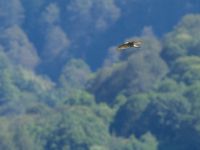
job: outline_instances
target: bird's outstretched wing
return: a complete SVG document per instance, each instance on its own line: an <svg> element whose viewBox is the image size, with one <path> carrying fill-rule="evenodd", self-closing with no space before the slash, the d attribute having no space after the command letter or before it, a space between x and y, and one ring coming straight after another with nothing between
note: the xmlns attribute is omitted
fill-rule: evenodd
<svg viewBox="0 0 200 150"><path fill-rule="evenodd" d="M121 51L130 47L127 42L125 43L124 43L118 46L117 50L120 51Z"/></svg>
<svg viewBox="0 0 200 150"><path fill-rule="evenodd" d="M134 41L129 41L122 44L118 46L117 50L120 51L124 50L128 48L134 47L135 48L139 48L141 46L142 42L141 40L132 40Z"/></svg>

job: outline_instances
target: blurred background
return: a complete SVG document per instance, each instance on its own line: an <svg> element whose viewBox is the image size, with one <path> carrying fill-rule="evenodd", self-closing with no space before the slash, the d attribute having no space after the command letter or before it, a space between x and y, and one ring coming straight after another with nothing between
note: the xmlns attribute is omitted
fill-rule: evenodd
<svg viewBox="0 0 200 150"><path fill-rule="evenodd" d="M0 0L0 150L200 150L200 0L195 0L82 0ZM117 45L131 39L142 39L144 43L141 48L137 49L130 48L120 54L116 49Z"/></svg>

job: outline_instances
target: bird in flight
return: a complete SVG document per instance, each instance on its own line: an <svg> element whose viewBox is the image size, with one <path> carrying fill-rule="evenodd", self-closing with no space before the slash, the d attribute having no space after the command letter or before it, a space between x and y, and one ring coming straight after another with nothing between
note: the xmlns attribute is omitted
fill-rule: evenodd
<svg viewBox="0 0 200 150"><path fill-rule="evenodd" d="M142 43L142 41L140 40L131 40L133 41L128 41L120 45L119 45L117 49L120 51L125 50L125 49L133 47L134 48L140 48L140 47Z"/></svg>

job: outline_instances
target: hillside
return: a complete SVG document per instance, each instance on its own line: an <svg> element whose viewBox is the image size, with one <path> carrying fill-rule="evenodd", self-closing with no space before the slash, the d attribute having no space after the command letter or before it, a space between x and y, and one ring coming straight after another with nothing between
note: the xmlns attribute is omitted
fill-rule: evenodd
<svg viewBox="0 0 200 150"><path fill-rule="evenodd" d="M61 0L57 1L53 0L0 0L0 107L0 149L5 150L200 150L200 101L199 97L200 89L200 2L196 0L168 0L164 1L156 0L128 0L123 2L119 0ZM121 53L115 50L118 44L133 38L142 39L144 44L138 49L131 48Z"/></svg>

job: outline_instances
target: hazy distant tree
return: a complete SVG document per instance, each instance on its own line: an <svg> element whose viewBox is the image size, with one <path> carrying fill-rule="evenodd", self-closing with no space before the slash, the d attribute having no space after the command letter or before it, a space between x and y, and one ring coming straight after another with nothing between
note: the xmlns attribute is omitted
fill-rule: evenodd
<svg viewBox="0 0 200 150"><path fill-rule="evenodd" d="M187 55L200 55L200 40L199 36L200 32L200 15L186 15L179 23L172 32L168 33L165 37L164 44L164 50L162 53L163 58L165 59L168 64L174 63L172 62L179 57Z"/></svg>
<svg viewBox="0 0 200 150"><path fill-rule="evenodd" d="M14 78L13 80L14 73L13 68L8 59L3 51L0 51L0 105L8 104L10 102L16 100L20 97L19 89L14 85Z"/></svg>
<svg viewBox="0 0 200 150"><path fill-rule="evenodd" d="M7 68L7 69L11 67L10 61L7 56L5 52L3 47L0 45L0 62L1 60L0 66L0 70L3 70Z"/></svg>
<svg viewBox="0 0 200 150"><path fill-rule="evenodd" d="M120 54L116 49L116 47L111 47L109 50L109 51L104 61L104 67L112 67L112 65L113 65L118 62L119 62L120 58Z"/></svg>
<svg viewBox="0 0 200 150"><path fill-rule="evenodd" d="M84 104L89 105L94 104L94 96L86 91L85 89L87 86L88 81L91 77L92 75L91 71L89 67L83 60L79 59L72 59L64 66L62 70L59 78L58 83L59 91L58 89L59 96L61 101L64 101L64 103L74 105L81 105L79 104L86 105Z"/></svg>
<svg viewBox="0 0 200 150"><path fill-rule="evenodd" d="M69 40L65 33L59 25L60 19L60 10L58 6L54 3L50 3L43 12L41 16L41 25L44 29L43 35L44 37L44 44L43 49L42 56L45 60L43 61L46 61L54 59L58 57L65 49L66 52L66 49L69 44Z"/></svg>
<svg viewBox="0 0 200 150"><path fill-rule="evenodd" d="M119 18L120 14L120 9L116 6L115 1L111 0L105 1L96 0L92 1L88 0L83 2L84 1L78 0L74 0L76 1L70 1L69 5L67 6L67 10L76 15L72 15L71 19L77 24L82 23L80 24L85 25L90 27L94 26L96 29L100 30L104 29L111 23L115 21Z"/></svg>
<svg viewBox="0 0 200 150"><path fill-rule="evenodd" d="M40 23L42 28L44 29L41 36L43 36L42 39L43 43L41 43L42 46L40 54L42 61L40 66L40 70L41 70L49 75L54 79L56 79L62 67L62 64L66 61L69 56L68 50L67 49L69 45L70 41L68 37L65 32L59 24L60 16L60 11L58 6L54 3L50 3L43 12L40 19Z"/></svg>
<svg viewBox="0 0 200 150"><path fill-rule="evenodd" d="M72 59L66 64L61 73L60 80L60 84L63 86L69 86L71 88L83 88L85 87L87 82L91 77L91 71L89 67L83 60L79 59Z"/></svg>
<svg viewBox="0 0 200 150"><path fill-rule="evenodd" d="M149 131L154 134L157 138L159 142L159 149L165 150L170 149L174 149L187 150L189 147L195 150L197 150L199 141L197 140L200 136L197 126L199 125L199 105L196 98L198 91L198 83L196 86L192 86L190 90L187 90L185 95L186 86L179 84L172 80L168 79L160 83L160 85L157 92L149 93L148 95L142 94L138 97L134 96L132 100L127 101L127 103L119 109L113 124L112 123L111 129L114 129L115 133L124 136L130 136L132 132L138 136L142 136L145 132ZM187 140L187 143L182 141Z"/></svg>
<svg viewBox="0 0 200 150"><path fill-rule="evenodd" d="M61 57L61 54L67 54L67 49L69 45L69 40L68 38L62 29L58 26L53 26L48 29L46 34L45 37L45 43L44 47L43 56L42 56L45 60L43 61L57 61L54 59Z"/></svg>
<svg viewBox="0 0 200 150"><path fill-rule="evenodd" d="M153 86L158 79L160 79L164 76L167 71L167 68L165 62L161 59L159 55L160 51L160 46L156 38L151 37L153 36L147 37L149 36L145 37L144 38L144 44L143 49L135 53L134 53L128 57L126 69L128 71L127 76L128 79L130 80L129 85L129 86L132 91L131 87L133 87L133 92L134 90L134 89L140 91L146 91Z"/></svg>
<svg viewBox="0 0 200 150"><path fill-rule="evenodd" d="M1 117L0 120L0 131L1 129L0 136L0 149L9 150L13 149L14 150L15 150L15 146L13 141L12 138L13 138L13 134L10 130L10 121L7 119L3 117Z"/></svg>
<svg viewBox="0 0 200 150"><path fill-rule="evenodd" d="M148 150L155 150L160 149L158 147L159 143L154 135L149 132L148 132L144 134L143 134L140 139L140 140L142 143L140 145L141 149Z"/></svg>
<svg viewBox="0 0 200 150"><path fill-rule="evenodd" d="M60 10L56 3L51 3L47 6L46 7L42 14L42 19L41 21L45 23L47 24L45 25L55 25L59 23L60 21Z"/></svg>
<svg viewBox="0 0 200 150"><path fill-rule="evenodd" d="M134 134L138 135L138 133L143 133L146 131L143 131L145 126L139 125L136 123L140 118L143 112L144 112L150 101L150 99L149 95L145 94L138 94L132 96L128 99L126 104L120 107L114 118L114 120L110 128L111 132L115 132L118 135L125 136L129 136L133 132L133 128L137 128L137 129L134 133Z"/></svg>
<svg viewBox="0 0 200 150"><path fill-rule="evenodd" d="M46 28L46 26L41 26L40 20L42 15L42 11L43 11L48 2L45 0L29 0L31 1L24 0L20 0L22 4L24 7L24 11L26 16L25 17L23 24L23 28L26 32L27 36L31 39L30 40L34 45L39 55L42 50L44 48L42 48L44 41L43 39L44 35L42 34Z"/></svg>
<svg viewBox="0 0 200 150"><path fill-rule="evenodd" d="M174 78L178 81L180 82L184 82L188 84L191 84L196 82L200 80L200 57L196 56L182 56L184 57L177 58L174 62L171 68L170 74L169 75Z"/></svg>
<svg viewBox="0 0 200 150"><path fill-rule="evenodd" d="M0 30L3 26L3 28L15 25L21 25L22 21L23 23L24 17L24 9L22 5L21 4L20 0L0 0L0 23L1 21Z"/></svg>
<svg viewBox="0 0 200 150"><path fill-rule="evenodd" d="M42 150L42 146L37 143L36 145L35 141L34 136L32 136L29 130L30 125L28 121L33 121L31 120L27 120L30 119L25 117L27 116L23 117L22 117L15 119L15 122L12 122L10 126L11 130L11 131L13 134L13 141L15 144L15 146L16 150L28 150L26 149L34 150L39 149L37 150Z"/></svg>
<svg viewBox="0 0 200 150"><path fill-rule="evenodd" d="M192 124L194 127L195 128L199 131L200 131L199 124L200 126L200 108L199 110L200 106L199 96L200 92L200 82L198 81L195 82L195 83L190 86L186 89L185 94L188 99L188 100L191 105L191 118L187 118L192 120L190 121L194 123ZM200 132L199 133L200 135Z"/></svg>
<svg viewBox="0 0 200 150"><path fill-rule="evenodd" d="M14 83L16 87L20 90L20 102L19 100L16 104L18 105L17 109L23 112L25 111L27 107L30 107L35 104L39 103L49 105L53 105L54 103L51 97L53 94L52 90L54 90L54 84L51 80L46 77L39 75L30 70L25 69L21 67L17 67L16 70L14 77Z"/></svg>
<svg viewBox="0 0 200 150"><path fill-rule="evenodd" d="M110 141L108 145L109 150L140 150L157 150L158 148L158 142L156 138L150 133L146 133L139 138L137 138L133 135L132 135L128 138L116 137L112 136Z"/></svg>
<svg viewBox="0 0 200 150"><path fill-rule="evenodd" d="M163 60L160 58L159 54L161 50L161 46L159 42L153 34L149 32L145 31L144 35L141 37L145 43L139 50L135 49L128 49L121 54L121 62L114 64L110 67L105 67L97 73L96 77L93 81L91 85L91 91L94 92L96 97L98 101L106 101L110 104L113 104L114 101L119 92L123 92L126 96L130 96L134 93L145 92L149 90L154 86L156 82L164 76L167 71L167 67Z"/></svg>
<svg viewBox="0 0 200 150"><path fill-rule="evenodd" d="M0 42L4 48L4 49L6 53L13 63L17 65L21 65L27 68L31 68L32 69L38 64L39 60L39 58L33 44L30 42L26 34L19 26L15 25L5 30L4 31L0 37Z"/></svg>
<svg viewBox="0 0 200 150"><path fill-rule="evenodd" d="M108 135L107 129L105 125L100 118L95 115L89 108L85 107L67 107L59 110L62 111L62 116L55 126L55 127L49 135L47 141L45 148L49 150L55 150L59 149L62 150L66 149L73 150L75 149L80 150L88 150L90 146L95 145L102 145L106 144L109 138L109 133Z"/></svg>

